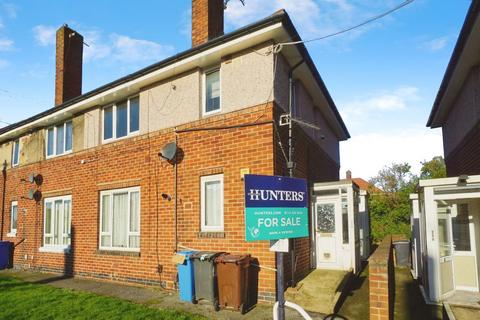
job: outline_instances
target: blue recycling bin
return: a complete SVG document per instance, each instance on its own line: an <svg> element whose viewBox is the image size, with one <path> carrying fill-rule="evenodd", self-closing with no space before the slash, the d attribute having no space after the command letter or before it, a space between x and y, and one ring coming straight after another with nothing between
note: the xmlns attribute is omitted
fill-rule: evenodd
<svg viewBox="0 0 480 320"><path fill-rule="evenodd" d="M1 270L12 267L13 249L13 243L8 241L0 241L0 270Z"/></svg>
<svg viewBox="0 0 480 320"><path fill-rule="evenodd" d="M195 292L194 273L193 264L191 260L191 255L195 253L195 251L183 251L177 253L185 256L184 264L177 264L178 275L179 281L179 286L180 300L194 303L196 302L195 297Z"/></svg>

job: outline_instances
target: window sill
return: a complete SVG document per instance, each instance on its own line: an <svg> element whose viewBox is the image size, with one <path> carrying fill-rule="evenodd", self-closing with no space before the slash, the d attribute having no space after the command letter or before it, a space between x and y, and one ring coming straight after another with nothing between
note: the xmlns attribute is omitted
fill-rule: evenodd
<svg viewBox="0 0 480 320"><path fill-rule="evenodd" d="M39 252L46 253L70 253L70 246L44 246L39 248Z"/></svg>
<svg viewBox="0 0 480 320"><path fill-rule="evenodd" d="M202 231L197 234L197 238L226 238L225 232L221 231Z"/></svg>
<svg viewBox="0 0 480 320"><path fill-rule="evenodd" d="M68 150L70 151L67 151L61 154L50 155L45 157L46 159L46 160L60 157L72 154L73 152L73 150Z"/></svg>
<svg viewBox="0 0 480 320"><path fill-rule="evenodd" d="M108 144L117 142L131 138L135 137L136 136L140 135L140 130L139 130L132 132L128 134L125 136L117 138L113 138L105 139L102 138L102 144Z"/></svg>
<svg viewBox="0 0 480 320"><path fill-rule="evenodd" d="M133 251L107 250L102 249L96 251L96 254L101 255L121 256L138 257L140 257L140 252L138 251Z"/></svg>
<svg viewBox="0 0 480 320"><path fill-rule="evenodd" d="M12 238L16 237L16 232L10 232L12 233L7 233L6 237L11 237Z"/></svg>

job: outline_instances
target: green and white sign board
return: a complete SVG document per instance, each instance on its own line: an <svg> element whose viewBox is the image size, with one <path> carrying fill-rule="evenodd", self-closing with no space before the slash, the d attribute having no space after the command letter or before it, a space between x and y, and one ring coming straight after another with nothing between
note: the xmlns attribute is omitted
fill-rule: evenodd
<svg viewBox="0 0 480 320"><path fill-rule="evenodd" d="M306 180L302 179L274 176L245 175L244 179L245 185L245 227L246 241L273 240L280 239L309 237L307 198L308 197Z"/></svg>

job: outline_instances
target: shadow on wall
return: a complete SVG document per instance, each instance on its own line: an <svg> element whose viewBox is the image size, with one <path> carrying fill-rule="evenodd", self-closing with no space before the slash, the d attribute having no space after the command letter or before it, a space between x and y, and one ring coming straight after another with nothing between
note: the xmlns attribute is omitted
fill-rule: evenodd
<svg viewBox="0 0 480 320"><path fill-rule="evenodd" d="M70 237L71 240L69 252L64 253L64 258L63 275L56 276L43 279L33 282L39 284L46 284L65 279L73 278L74 274L74 269L75 247L75 228L72 224L71 228Z"/></svg>

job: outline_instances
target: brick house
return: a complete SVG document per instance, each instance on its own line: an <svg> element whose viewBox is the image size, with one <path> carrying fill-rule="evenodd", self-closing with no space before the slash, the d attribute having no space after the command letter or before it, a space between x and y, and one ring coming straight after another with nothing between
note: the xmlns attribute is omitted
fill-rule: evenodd
<svg viewBox="0 0 480 320"><path fill-rule="evenodd" d="M0 161L4 164L3 181L0 185L2 197L2 238L16 243L14 262L16 267L80 276L174 288L176 283L176 266L170 261L175 251L189 248L252 254L262 266L275 268L275 256L269 249L268 241L248 243L244 239L244 196L241 172L271 175L286 175L286 165L282 150L286 145L286 127L278 127L278 118L288 109L289 75L291 66L304 61L292 74L294 85L295 117L308 120L322 128L321 132L294 125L295 176L307 178L309 182L337 180L339 176L339 141L349 139L349 134L315 66L304 45L286 46L280 51L273 49L276 43L300 39L287 13L280 11L267 18L227 34L223 34L223 0L192 0L192 48L82 95L82 35L64 25L57 32L56 88L55 107L0 130ZM287 275L302 277L310 268L310 240L306 238L295 241L294 257L286 260ZM259 275L259 299L272 301L275 296L275 272L263 267ZM178 150L176 163L168 162L158 154L170 142L176 142Z"/></svg>
<svg viewBox="0 0 480 320"><path fill-rule="evenodd" d="M471 5L442 82L428 120L427 126L434 128L442 127L443 137L444 153L447 169L447 175L451 177L466 174L471 175L480 173L480 88L479 84L480 70L480 28L480 1L474 0Z"/></svg>

